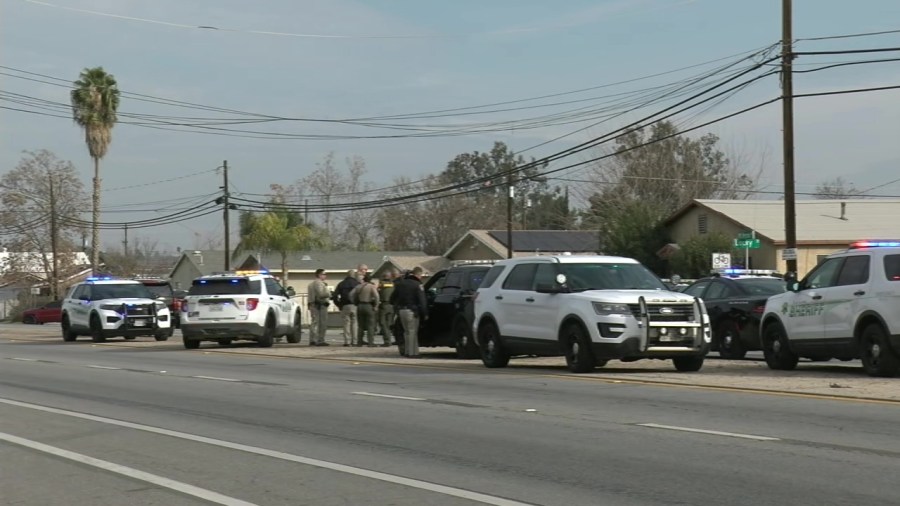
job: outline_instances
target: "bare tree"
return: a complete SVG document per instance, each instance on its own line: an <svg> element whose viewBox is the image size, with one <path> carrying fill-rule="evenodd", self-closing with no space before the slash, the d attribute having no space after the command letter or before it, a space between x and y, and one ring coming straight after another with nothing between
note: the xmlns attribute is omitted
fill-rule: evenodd
<svg viewBox="0 0 900 506"><path fill-rule="evenodd" d="M123 247L106 247L103 256L106 271L113 275L126 277L145 276L166 276L171 268L169 255L159 249L158 239L137 236L130 242L126 253Z"/></svg>
<svg viewBox="0 0 900 506"><path fill-rule="evenodd" d="M346 178L334 164L334 152L329 152L322 161L316 164L316 169L313 173L297 182L293 187L298 193L318 195L325 205L329 205L344 192L347 186ZM324 212L324 222L322 226L329 239L335 237L335 230L332 212L326 208Z"/></svg>
<svg viewBox="0 0 900 506"><path fill-rule="evenodd" d="M7 249L19 252L21 258L10 258L9 271L43 271L49 284L52 298L58 298L60 279L69 273L75 264L75 238L81 227L80 221L73 218L83 213L88 201L84 189L73 163L59 159L46 149L33 152L26 152L16 167L0 177L0 227L11 237L6 241Z"/></svg>
<svg viewBox="0 0 900 506"><path fill-rule="evenodd" d="M816 188L814 194L814 198L819 199L847 199L861 196L862 192L856 188L852 183L848 182L841 177L825 181L819 184Z"/></svg>
<svg viewBox="0 0 900 506"><path fill-rule="evenodd" d="M343 229L341 234L344 244L353 250L364 251L374 247L373 233L376 232L377 216L373 209L355 209L341 213L340 221ZM372 183L363 180L366 173L365 160L359 156L354 156L346 160L347 168L346 183L345 187L346 199L349 203L357 203L372 199L368 193L373 187Z"/></svg>

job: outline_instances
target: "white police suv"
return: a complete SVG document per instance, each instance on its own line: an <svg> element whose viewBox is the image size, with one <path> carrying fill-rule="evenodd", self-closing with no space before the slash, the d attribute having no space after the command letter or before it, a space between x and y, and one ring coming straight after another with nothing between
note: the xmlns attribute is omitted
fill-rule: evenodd
<svg viewBox="0 0 900 506"><path fill-rule="evenodd" d="M857 241L846 250L828 256L801 281L787 278L788 292L769 298L762 317L761 338L766 361L770 369L793 370L801 357L822 361L835 358L843 360L861 359L865 371L871 376L892 377L900 372L900 267L900 241Z"/></svg>
<svg viewBox="0 0 900 506"><path fill-rule="evenodd" d="M283 288L276 279L263 270L233 272L204 276L195 279L181 304L180 326L185 349L197 349L202 341L214 341L222 345L229 345L234 340L254 340L262 347L272 347L275 338L285 336L290 343L299 343L301 338L301 311L292 288Z"/></svg>
<svg viewBox="0 0 900 506"><path fill-rule="evenodd" d="M68 341L75 341L79 335L90 335L94 342L102 342L111 337L122 337L133 339L138 336L154 336L157 341L165 341L172 335L171 318L170 312L164 301L157 299L140 281L102 277L91 277L71 288L63 302L61 310L61 325L63 340Z"/></svg>
<svg viewBox="0 0 900 506"><path fill-rule="evenodd" d="M488 367L505 367L514 355L565 356L569 370L578 373L588 372L612 359L631 361L642 359L672 359L678 371L696 371L701 369L711 339L706 309L699 298L668 290L661 280L636 260L621 257L560 255L518 258L499 261L486 274L476 294L474 328L483 363Z"/></svg>

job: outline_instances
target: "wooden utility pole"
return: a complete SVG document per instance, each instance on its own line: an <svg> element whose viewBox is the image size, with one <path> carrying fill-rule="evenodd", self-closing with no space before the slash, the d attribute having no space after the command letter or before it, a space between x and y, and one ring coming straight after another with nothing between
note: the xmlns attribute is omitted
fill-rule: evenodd
<svg viewBox="0 0 900 506"><path fill-rule="evenodd" d="M797 247L796 230L795 177L794 156L793 105L792 61L794 56L792 49L792 0L782 0L782 94L783 116L783 148L784 194L785 238L785 249L793 253L793 255L786 255L786 271L797 275L796 245Z"/></svg>
<svg viewBox="0 0 900 506"><path fill-rule="evenodd" d="M54 186L53 172L48 173L49 189L50 219L50 234L52 262L52 270L50 278L50 286L51 296L53 300L59 300L59 263L58 240L56 193Z"/></svg>
<svg viewBox="0 0 900 506"><path fill-rule="evenodd" d="M128 245L128 225L126 222L124 225L124 236L123 245L124 255L127 259L129 250Z"/></svg>
<svg viewBox="0 0 900 506"><path fill-rule="evenodd" d="M507 258L513 258L513 242L512 238L513 222L513 207L515 192L513 184L513 172L511 168L507 174L507 185L508 189L507 198Z"/></svg>
<svg viewBox="0 0 900 506"><path fill-rule="evenodd" d="M227 160L225 160L222 167L223 171L223 197L222 195L223 207L224 235L224 248L225 252L224 259L224 271L230 271L230 257L231 253L230 242L230 229L229 206L229 193L228 170Z"/></svg>

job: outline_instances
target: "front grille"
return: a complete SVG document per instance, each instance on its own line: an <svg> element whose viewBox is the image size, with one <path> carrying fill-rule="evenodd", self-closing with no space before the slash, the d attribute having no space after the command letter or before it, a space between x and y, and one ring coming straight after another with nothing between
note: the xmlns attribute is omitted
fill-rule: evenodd
<svg viewBox="0 0 900 506"><path fill-rule="evenodd" d="M126 311L128 316L148 316L153 314L152 309L150 305L130 305L126 307Z"/></svg>
<svg viewBox="0 0 900 506"><path fill-rule="evenodd" d="M695 320L694 309L694 304L646 304L647 312L651 321L662 322L692 322ZM641 317L640 304L629 304L629 308L633 316L639 320Z"/></svg>

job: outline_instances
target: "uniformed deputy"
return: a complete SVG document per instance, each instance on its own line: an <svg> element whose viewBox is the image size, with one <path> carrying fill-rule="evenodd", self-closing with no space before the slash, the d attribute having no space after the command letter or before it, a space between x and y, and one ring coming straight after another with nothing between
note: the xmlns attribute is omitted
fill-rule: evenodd
<svg viewBox="0 0 900 506"><path fill-rule="evenodd" d="M316 279L308 285L308 305L311 313L310 336L310 346L329 346L325 341L325 336L327 328L328 307L330 303L330 293L327 285L325 281L326 276L325 270L320 268L315 271Z"/></svg>
<svg viewBox="0 0 900 506"><path fill-rule="evenodd" d="M357 302L358 322L359 326L358 333L357 345L362 347L364 340L369 347L375 347L374 338L375 337L377 308L378 308L380 301L378 290L372 282L371 275L367 274L360 285L355 288L351 294L351 299Z"/></svg>
<svg viewBox="0 0 900 506"><path fill-rule="evenodd" d="M427 305L423 288L421 284L421 277L424 270L420 267L415 267L408 275L394 283L394 290L391 297L390 302L398 313L403 327L405 346L405 356L409 358L419 358L418 339L418 333L420 322L427 318Z"/></svg>
<svg viewBox="0 0 900 506"><path fill-rule="evenodd" d="M378 313L378 318L381 326L383 338L383 348L392 345L393 335L392 327L395 316L394 306L390 302L392 294L394 290L394 282L398 275L396 271L389 271L383 274L381 282L378 289L381 302Z"/></svg>

